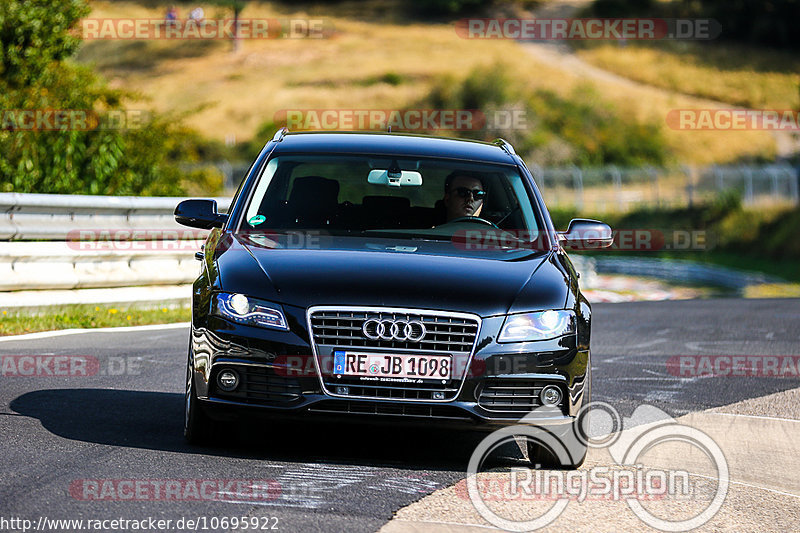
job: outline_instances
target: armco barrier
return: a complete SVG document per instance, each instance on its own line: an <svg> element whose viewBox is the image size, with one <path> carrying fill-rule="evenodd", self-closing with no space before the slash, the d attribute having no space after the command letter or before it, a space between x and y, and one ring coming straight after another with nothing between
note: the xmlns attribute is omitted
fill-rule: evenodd
<svg viewBox="0 0 800 533"><path fill-rule="evenodd" d="M202 244L197 232L188 231L174 221L173 211L183 197L125 197L0 193L0 242L0 258L0 291L14 291L26 289L64 289L137 286L142 285L173 285L189 283L197 276L198 265L193 256ZM133 241L117 243L107 248L87 246L72 240L82 229L97 238L99 233L118 235L127 231L141 230L191 239L163 246L152 246L152 242ZM228 211L230 198L216 198L220 212Z"/></svg>
<svg viewBox="0 0 800 533"><path fill-rule="evenodd" d="M193 257L195 251L199 251L203 241L182 241L179 249L170 250L138 249L134 248L110 250L81 250L73 243L51 242L0 242L0 291L11 291L27 289L65 289L122 287L141 285L173 285L191 283L198 275L199 263Z"/></svg>
<svg viewBox="0 0 800 533"><path fill-rule="evenodd" d="M597 274L614 274L657 278L673 282L723 287L739 290L751 285L755 285L767 283L781 283L785 280L757 272L742 271L735 269L683 260L654 258L640 258L592 257L592 263Z"/></svg>
<svg viewBox="0 0 800 533"><path fill-rule="evenodd" d="M66 240L70 232L83 229L96 230L136 229L159 230L173 230L183 228L174 221L173 213L176 205L185 198L177 197L131 197L0 193L0 240ZM216 198L220 212L228 209L231 198Z"/></svg>

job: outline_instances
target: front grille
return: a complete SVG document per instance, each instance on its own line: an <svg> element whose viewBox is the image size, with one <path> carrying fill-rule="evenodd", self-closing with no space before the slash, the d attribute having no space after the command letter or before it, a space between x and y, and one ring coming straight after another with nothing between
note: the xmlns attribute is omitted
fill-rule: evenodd
<svg viewBox="0 0 800 533"><path fill-rule="evenodd" d="M509 412L528 412L541 406L540 395L541 391L548 383L530 380L510 379L488 379L480 386L478 394L478 404L485 409L492 411Z"/></svg>
<svg viewBox="0 0 800 533"><path fill-rule="evenodd" d="M327 400L315 404L309 407L309 412L326 413L337 413L361 415L372 415L395 416L460 420L471 420L471 418L460 409L454 407L388 403L364 401L334 400Z"/></svg>
<svg viewBox="0 0 800 533"><path fill-rule="evenodd" d="M448 401L455 398L459 390L475 344L480 325L479 318L472 315L436 311L389 308L319 308L310 310L309 319L313 341L320 368L326 368L324 362L329 362L332 353L338 349L367 349L374 352L390 354L438 354L451 356L451 363L456 371L449 380L432 380L424 382L368 383L356 376L343 376L335 378L329 373L323 374L322 379L326 392L333 395L355 398L374 398L407 401ZM419 341L371 339L363 332L364 323L370 319L410 322L421 322L425 328L425 335ZM336 393L338 387L348 387L347 392Z"/></svg>
<svg viewBox="0 0 800 533"><path fill-rule="evenodd" d="M249 403L260 404L272 404L287 403L300 398L302 394L300 384L296 378L287 377L276 375L272 369L264 367L245 365L236 365L224 366L220 365L214 369L212 381L216 396L221 398L243 400ZM240 384L233 392L220 391L216 384L216 376L224 369L235 370L240 377Z"/></svg>
<svg viewBox="0 0 800 533"><path fill-rule="evenodd" d="M320 310L312 313L310 319L314 340L317 345L331 345L341 347L356 347L387 348L407 350L416 350L427 353L470 353L478 330L478 320L432 313L361 311ZM423 323L427 331L425 336L420 342L388 340L371 340L362 333L363 323L370 318L411 321L417 320Z"/></svg>

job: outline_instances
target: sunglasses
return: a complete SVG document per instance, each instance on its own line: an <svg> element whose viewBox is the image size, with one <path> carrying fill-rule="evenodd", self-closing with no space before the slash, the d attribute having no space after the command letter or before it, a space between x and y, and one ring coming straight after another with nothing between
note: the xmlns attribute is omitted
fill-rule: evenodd
<svg viewBox="0 0 800 533"><path fill-rule="evenodd" d="M466 198L470 195L477 201L483 200L486 194L485 190L477 189L469 189L465 187L459 187L454 190L457 195L462 198Z"/></svg>

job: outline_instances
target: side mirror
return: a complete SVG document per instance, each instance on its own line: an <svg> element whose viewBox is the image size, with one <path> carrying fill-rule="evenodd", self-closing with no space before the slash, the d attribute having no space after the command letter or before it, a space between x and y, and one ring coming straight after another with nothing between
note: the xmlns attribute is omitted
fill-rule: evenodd
<svg viewBox="0 0 800 533"><path fill-rule="evenodd" d="M596 249L609 247L613 242L613 233L609 225L596 220L586 219L572 219L566 232L559 233L559 241L563 246L575 249Z"/></svg>
<svg viewBox="0 0 800 533"><path fill-rule="evenodd" d="M178 223L189 227L193 227L203 229L211 229L215 227L222 227L228 219L228 215L218 213L216 200L207 199L191 199L180 202L177 206L174 212L175 219Z"/></svg>

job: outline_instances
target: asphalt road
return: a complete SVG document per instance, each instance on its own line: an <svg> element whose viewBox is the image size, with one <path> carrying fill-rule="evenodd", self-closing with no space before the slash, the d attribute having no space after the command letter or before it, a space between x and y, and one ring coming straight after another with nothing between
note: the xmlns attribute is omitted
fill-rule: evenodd
<svg viewBox="0 0 800 533"><path fill-rule="evenodd" d="M178 520L205 518L205 522L182 530L221 530L211 518L241 517L280 531L376 531L390 519L395 511L462 478L476 438L466 434L455 435L432 428L424 431L339 425L304 425L252 423L223 435L227 444L201 448L187 446L182 440L183 384L188 330L176 327L116 332L95 332L1 341L0 356L78 355L95 357L97 373L91 376L0 376L0 529L15 530L1 521L19 517L37 524L40 519L172 519L172 532ZM727 299L594 305L593 336L594 399L606 401L628 416L637 405L648 402L675 417L800 386L798 378L690 378L673 375L666 366L671 357L682 355L800 355L800 302L796 300L741 300ZM191 501L192 493L168 496L152 488L165 480L179 480L184 491L191 480L215 482L219 501ZM231 482L274 479L281 495L256 501L230 493ZM150 499L125 499L119 480L151 486ZM91 483L114 488L112 492L86 492ZM516 460L514 450L507 450L510 462Z"/></svg>

